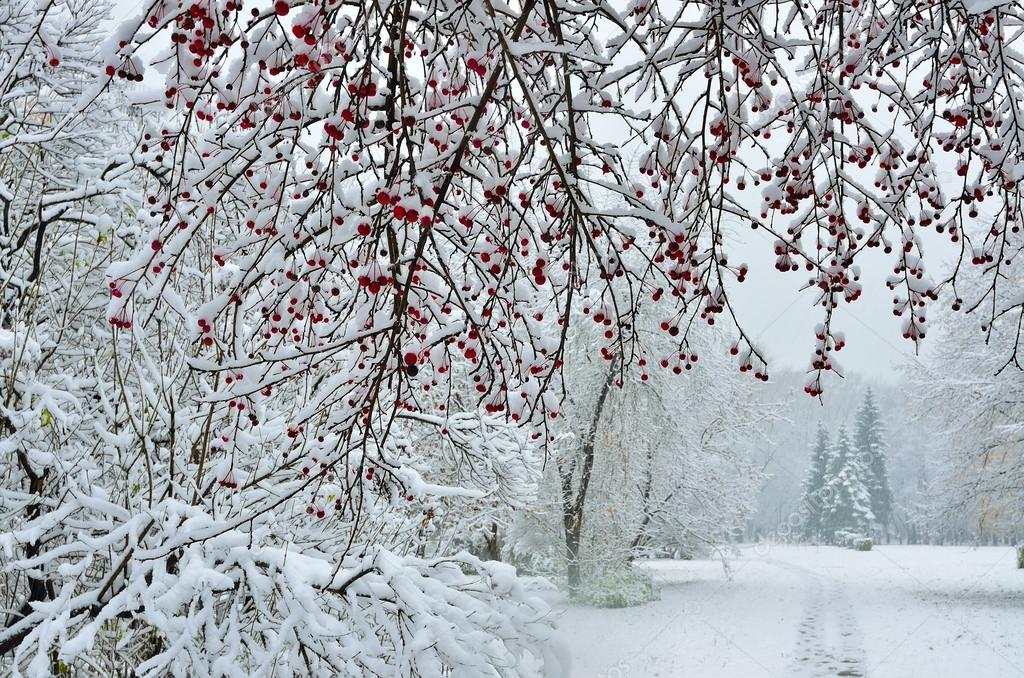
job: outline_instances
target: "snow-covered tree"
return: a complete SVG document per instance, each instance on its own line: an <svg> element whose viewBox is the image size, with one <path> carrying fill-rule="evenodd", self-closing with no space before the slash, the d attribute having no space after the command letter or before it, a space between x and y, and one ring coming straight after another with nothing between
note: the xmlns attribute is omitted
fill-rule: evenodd
<svg viewBox="0 0 1024 678"><path fill-rule="evenodd" d="M816 427L806 422L819 421L829 431L834 431L842 424L852 424L869 388L885 423L884 439L888 474L893 498L893 515L890 538L901 541L917 539L919 516L931 499L924 488L937 469L934 439L935 424L920 414L913 391L908 391L906 381L881 380L854 372L846 374L841 388L831 389L823 400L799 399L786 402L785 416L778 419L765 433L768 443L757 450L756 458L772 475L762 488L758 511L751 519L749 539L771 534L781 539L802 537L807 518L801 504L811 456L815 447ZM773 373L772 381L761 386L766 401L785 399L801 382L803 375L783 370ZM913 366L907 372L920 371L921 367ZM928 370L939 372L937 364Z"/></svg>
<svg viewBox="0 0 1024 678"><path fill-rule="evenodd" d="M1024 481L1024 409L1020 397L1024 374L1019 363L1021 315L1016 311L1008 311L1002 321L983 326L981 332L965 333L962 327L978 324L967 322L962 313L948 312L939 316L936 341L923 358L923 365L911 365L904 371L912 396L910 403L917 418L926 423L929 434L920 441L928 450L932 473L928 503L933 513L923 515L936 535L951 539L976 538L987 539L1024 530L1024 496L1019 489ZM962 287L966 299L978 300L990 293L988 283L977 275ZM1018 266L1006 265L1003 273L1011 284L1023 279Z"/></svg>
<svg viewBox="0 0 1024 678"><path fill-rule="evenodd" d="M653 555L688 556L725 552L751 511L756 489L764 477L750 460L750 448L762 442L762 431L776 417L774 408L755 399L741 376L730 370L725 350L712 350L713 336L699 335L704 349L699 370L691 361L679 366L680 376L654 370L626 376L620 387L614 384L620 373L609 371L609 363L580 357L567 377L568 397L560 418L559 443L537 506L522 515L512 547L514 555L541 572L559 575L566 573L570 590L578 590L581 582L622 566L634 558ZM573 337L569 356L587 345L587 337Z"/></svg>
<svg viewBox="0 0 1024 678"><path fill-rule="evenodd" d="M837 531L865 533L869 530L874 519L871 509L871 496L864 482L865 472L852 446L845 427L841 426L838 430L828 469L828 479L824 493L827 499L823 516L823 532L830 541Z"/></svg>
<svg viewBox="0 0 1024 678"><path fill-rule="evenodd" d="M819 420L806 477L803 483L800 504L800 509L803 537L812 540L821 538L823 534L824 513L826 509L827 499L826 489L830 479L828 475L832 452L832 445L823 423Z"/></svg>
<svg viewBox="0 0 1024 678"><path fill-rule="evenodd" d="M887 453L885 445L885 425L871 389L869 388L857 413L854 427L853 446L864 473L863 481L869 492L872 512L878 529L887 540L893 511L891 491L887 467Z"/></svg>

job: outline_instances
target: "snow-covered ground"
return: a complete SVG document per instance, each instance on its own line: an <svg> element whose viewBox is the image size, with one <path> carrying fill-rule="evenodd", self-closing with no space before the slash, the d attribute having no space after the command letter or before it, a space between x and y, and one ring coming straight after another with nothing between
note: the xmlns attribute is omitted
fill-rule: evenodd
<svg viewBox="0 0 1024 678"><path fill-rule="evenodd" d="M732 577L727 579L718 561L665 561L649 563L660 585L660 600L637 608L610 610L568 606L560 619L561 632L573 655L573 678L728 678L858 676L877 678L998 678L1024 675L1024 571L1015 569L1014 549L911 546L881 546L870 552L855 552L834 547L774 546L745 549L731 565Z"/></svg>

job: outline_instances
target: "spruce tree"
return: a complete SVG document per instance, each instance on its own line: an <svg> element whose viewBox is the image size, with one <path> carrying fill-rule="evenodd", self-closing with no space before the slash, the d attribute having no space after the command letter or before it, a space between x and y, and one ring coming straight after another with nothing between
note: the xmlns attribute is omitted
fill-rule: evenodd
<svg viewBox="0 0 1024 678"><path fill-rule="evenodd" d="M866 393L864 401L856 416L853 446L864 470L863 481L869 492L871 507L878 528L888 537L888 530L892 517L892 495L887 474L886 458L883 439L885 430L880 411L869 388Z"/></svg>
<svg viewBox="0 0 1024 678"><path fill-rule="evenodd" d="M808 540L817 539L822 536L823 518L825 507L825 495L824 490L828 480L828 472L831 455L829 436L822 422L819 421L814 445L812 449L810 464L803 484L800 508L803 530L803 537Z"/></svg>
<svg viewBox="0 0 1024 678"><path fill-rule="evenodd" d="M865 473L858 458L855 454L844 426L839 428L833 453L830 460L826 488L826 505L823 518L823 531L827 538L832 539L837 531L865 533L869 530L874 520L872 511L870 494L863 481Z"/></svg>

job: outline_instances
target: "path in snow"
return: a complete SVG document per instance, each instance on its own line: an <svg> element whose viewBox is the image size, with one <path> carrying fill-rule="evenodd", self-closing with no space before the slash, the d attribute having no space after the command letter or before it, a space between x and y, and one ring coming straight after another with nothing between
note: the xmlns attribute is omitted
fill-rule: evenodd
<svg viewBox="0 0 1024 678"><path fill-rule="evenodd" d="M842 582L791 563L769 560L771 564L801 577L805 582L805 599L803 617L798 628L799 633L793 665L787 675L795 676L812 676L863 677L865 673L861 630L852 612L852 605L845 586Z"/></svg>
<svg viewBox="0 0 1024 678"><path fill-rule="evenodd" d="M660 587L660 599L644 606L613 611L565 605L559 624L573 659L573 678L918 678L1024 678L1024 571L1016 570L1013 548L913 547L883 546L866 553L831 547L771 546L765 554L751 547L731 564L732 578L726 578L718 561L662 561L647 563Z"/></svg>

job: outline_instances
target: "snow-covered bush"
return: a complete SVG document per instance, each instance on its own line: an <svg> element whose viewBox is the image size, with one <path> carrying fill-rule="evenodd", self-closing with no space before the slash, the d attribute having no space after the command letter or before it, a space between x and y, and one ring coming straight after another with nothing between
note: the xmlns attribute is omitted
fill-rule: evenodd
<svg viewBox="0 0 1024 678"><path fill-rule="evenodd" d="M852 542L852 549L858 551L872 551L874 541L869 537L861 536L860 537L854 538Z"/></svg>
<svg viewBox="0 0 1024 678"><path fill-rule="evenodd" d="M586 572L576 597L578 601L595 607L610 608L620 608L640 605L656 600L658 596L652 574L648 571L631 563L610 563L606 567L590 572Z"/></svg>
<svg viewBox="0 0 1024 678"><path fill-rule="evenodd" d="M849 549L861 551L871 551L874 544L873 539L861 533L850 532L846 531L837 531L834 533L833 544L837 546L841 546Z"/></svg>
<svg viewBox="0 0 1024 678"><path fill-rule="evenodd" d="M844 530L840 530L833 533L833 544L838 546L847 547L852 546L853 540L859 536L857 533L852 533Z"/></svg>

